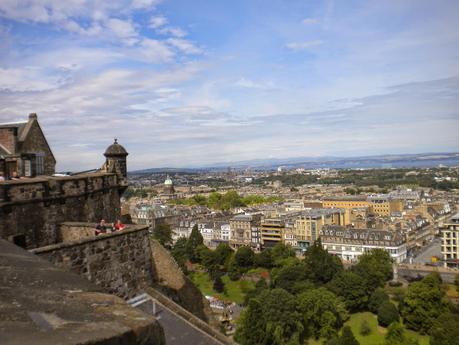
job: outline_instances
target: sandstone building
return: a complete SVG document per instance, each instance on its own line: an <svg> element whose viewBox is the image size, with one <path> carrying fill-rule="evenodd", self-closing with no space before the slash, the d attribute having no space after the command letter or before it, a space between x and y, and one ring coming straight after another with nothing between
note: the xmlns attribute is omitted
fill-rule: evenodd
<svg viewBox="0 0 459 345"><path fill-rule="evenodd" d="M43 132L38 122L37 114L31 113L27 122L8 123L0 124L0 172L3 172L7 178L13 176L14 171L20 176L30 177L44 175L51 175L55 173L56 160Z"/></svg>

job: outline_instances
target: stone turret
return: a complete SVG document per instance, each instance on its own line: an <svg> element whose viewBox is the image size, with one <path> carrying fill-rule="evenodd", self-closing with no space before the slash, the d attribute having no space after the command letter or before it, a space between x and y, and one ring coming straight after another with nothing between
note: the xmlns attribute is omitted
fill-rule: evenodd
<svg viewBox="0 0 459 345"><path fill-rule="evenodd" d="M104 166L104 170L111 173L116 173L122 185L127 185L127 157L128 153L124 147L118 143L117 139L115 137L114 143L107 148L104 154L106 161Z"/></svg>

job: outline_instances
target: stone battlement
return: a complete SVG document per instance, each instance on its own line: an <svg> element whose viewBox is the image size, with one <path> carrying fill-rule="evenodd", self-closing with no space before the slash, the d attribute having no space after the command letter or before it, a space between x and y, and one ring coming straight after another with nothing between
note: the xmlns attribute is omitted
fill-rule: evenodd
<svg viewBox="0 0 459 345"><path fill-rule="evenodd" d="M75 197L87 195L94 192L107 190L113 188L119 188L118 179L117 174L100 172L98 173L92 173L70 176L61 176L57 177L51 176L45 176L0 182L0 207L4 207L10 204L21 203L30 203L60 199L68 197Z"/></svg>
<svg viewBox="0 0 459 345"><path fill-rule="evenodd" d="M105 219L109 222L114 222L120 215L120 195L124 190L125 186L118 175L113 173L98 172L71 176L56 177L46 176L34 178L0 182L0 238L8 239L19 244L18 238L22 238L23 246L30 248L34 248L57 243L59 239L58 231L60 223L67 222L97 222L101 219Z"/></svg>
<svg viewBox="0 0 459 345"><path fill-rule="evenodd" d="M29 251L59 267L85 277L108 292L123 298L130 298L144 291L145 288L152 285L154 275L152 261L152 255L147 226L131 225L122 230L113 233L101 234L97 236L85 237L76 240L54 244L34 249ZM86 227L94 227L91 223Z"/></svg>

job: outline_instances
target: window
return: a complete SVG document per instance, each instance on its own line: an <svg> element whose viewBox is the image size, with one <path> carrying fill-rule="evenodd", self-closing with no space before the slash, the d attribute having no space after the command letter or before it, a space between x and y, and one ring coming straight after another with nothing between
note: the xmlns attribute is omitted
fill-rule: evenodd
<svg viewBox="0 0 459 345"><path fill-rule="evenodd" d="M36 175L43 175L44 173L44 153L37 153L36 156Z"/></svg>

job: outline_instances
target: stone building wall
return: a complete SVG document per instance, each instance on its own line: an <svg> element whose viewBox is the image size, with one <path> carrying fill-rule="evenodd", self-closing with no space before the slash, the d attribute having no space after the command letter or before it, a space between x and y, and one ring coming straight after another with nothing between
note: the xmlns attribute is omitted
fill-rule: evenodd
<svg viewBox="0 0 459 345"><path fill-rule="evenodd" d="M2 144L8 151L13 152L14 152L16 138L14 135L14 128L0 128L0 144Z"/></svg>
<svg viewBox="0 0 459 345"><path fill-rule="evenodd" d="M140 293L153 284L154 270L152 263L152 256L147 227L133 225L125 230L109 234L100 235L96 237L89 238L47 246L31 250L31 252L51 262L57 266L85 277L108 292L123 298L130 298Z"/></svg>
<svg viewBox="0 0 459 345"><path fill-rule="evenodd" d="M51 175L55 173L55 168L56 162L48 144L42 131L37 121L35 119L31 125L29 134L28 135L24 142L23 141L20 148L20 152L31 152L36 153L40 152L44 153L44 175Z"/></svg>
<svg viewBox="0 0 459 345"><path fill-rule="evenodd" d="M26 245L29 249L56 243L58 242L58 228L60 223L67 222L97 222L102 218L109 222L114 222L120 215L120 188L117 175L108 173L93 173L67 177L44 177L2 182L0 184L0 238L8 239L12 236L24 234L26 238Z"/></svg>

